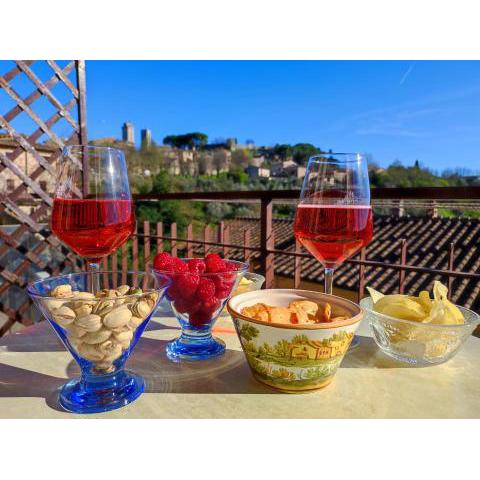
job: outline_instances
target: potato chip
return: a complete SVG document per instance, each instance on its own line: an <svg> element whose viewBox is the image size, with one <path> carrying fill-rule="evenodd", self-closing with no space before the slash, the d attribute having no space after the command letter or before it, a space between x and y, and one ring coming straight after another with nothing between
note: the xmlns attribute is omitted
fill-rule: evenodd
<svg viewBox="0 0 480 480"><path fill-rule="evenodd" d="M405 296L396 295L389 296L385 296L374 305L374 311L397 318L409 320L420 321L426 317L426 313L421 305Z"/></svg>
<svg viewBox="0 0 480 480"><path fill-rule="evenodd" d="M458 307L448 300L448 288L439 282L435 280L433 290L433 301L427 291L421 291L418 297L395 294L393 295L384 295L371 288L367 287L372 298L374 311L396 318L432 324L447 325L464 324L464 318Z"/></svg>
<svg viewBox="0 0 480 480"><path fill-rule="evenodd" d="M381 298L385 296L381 293L370 287L367 287L367 289L374 304Z"/></svg>

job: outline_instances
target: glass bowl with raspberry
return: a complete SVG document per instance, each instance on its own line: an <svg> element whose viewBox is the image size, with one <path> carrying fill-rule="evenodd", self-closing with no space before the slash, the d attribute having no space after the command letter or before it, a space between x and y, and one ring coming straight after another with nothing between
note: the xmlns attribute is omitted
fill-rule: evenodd
<svg viewBox="0 0 480 480"><path fill-rule="evenodd" d="M187 360L203 360L222 355L225 350L225 343L221 340L212 336L212 327L229 299L235 290L241 278L248 269L248 264L236 261L222 259L218 254L210 253L204 258L190 258L182 259L172 256L166 252L161 252L154 258L153 272L160 275L166 276L171 280L171 284L167 291L166 296L177 319L182 329L181 336L167 345L167 355L172 361Z"/></svg>

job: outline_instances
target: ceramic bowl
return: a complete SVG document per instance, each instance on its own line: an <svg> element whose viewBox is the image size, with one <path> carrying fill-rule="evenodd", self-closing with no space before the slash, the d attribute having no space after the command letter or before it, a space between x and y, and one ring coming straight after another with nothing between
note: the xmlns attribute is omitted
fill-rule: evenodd
<svg viewBox="0 0 480 480"><path fill-rule="evenodd" d="M289 289L268 289L244 293L231 298L227 304L227 308L232 318L244 352L254 377L261 382L277 389L290 392L314 390L327 386L332 380L348 348L363 315L359 306L343 298L312 291ZM248 318L240 313L243 308L260 302L273 306L288 306L292 300L309 300L321 304L330 303L335 316L346 315L347 319L338 322L303 325L291 325L271 324Z"/></svg>

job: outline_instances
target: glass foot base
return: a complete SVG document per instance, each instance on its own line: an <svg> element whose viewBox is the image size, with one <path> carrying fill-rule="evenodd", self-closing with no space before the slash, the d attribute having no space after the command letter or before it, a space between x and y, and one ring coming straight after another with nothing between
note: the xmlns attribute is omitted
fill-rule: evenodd
<svg viewBox="0 0 480 480"><path fill-rule="evenodd" d="M143 378L131 372L125 371L120 371L110 375L92 377L87 380L83 378L77 378L72 380L63 386L60 392L59 399L60 405L67 411L78 413L94 413L110 411L124 406L132 402L136 399L143 393L145 386Z"/></svg>
<svg viewBox="0 0 480 480"><path fill-rule="evenodd" d="M225 351L225 343L220 339L212 337L205 339L186 340L181 337L167 344L166 350L167 356L171 361L192 360L204 360L216 357L222 355Z"/></svg>

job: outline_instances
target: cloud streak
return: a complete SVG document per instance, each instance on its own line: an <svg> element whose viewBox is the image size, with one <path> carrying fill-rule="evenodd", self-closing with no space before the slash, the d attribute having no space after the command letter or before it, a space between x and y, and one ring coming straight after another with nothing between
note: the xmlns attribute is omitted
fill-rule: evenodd
<svg viewBox="0 0 480 480"><path fill-rule="evenodd" d="M403 84L409 76L413 70L415 66L415 62L412 62L408 68L403 75L399 83L399 85L403 85Z"/></svg>

